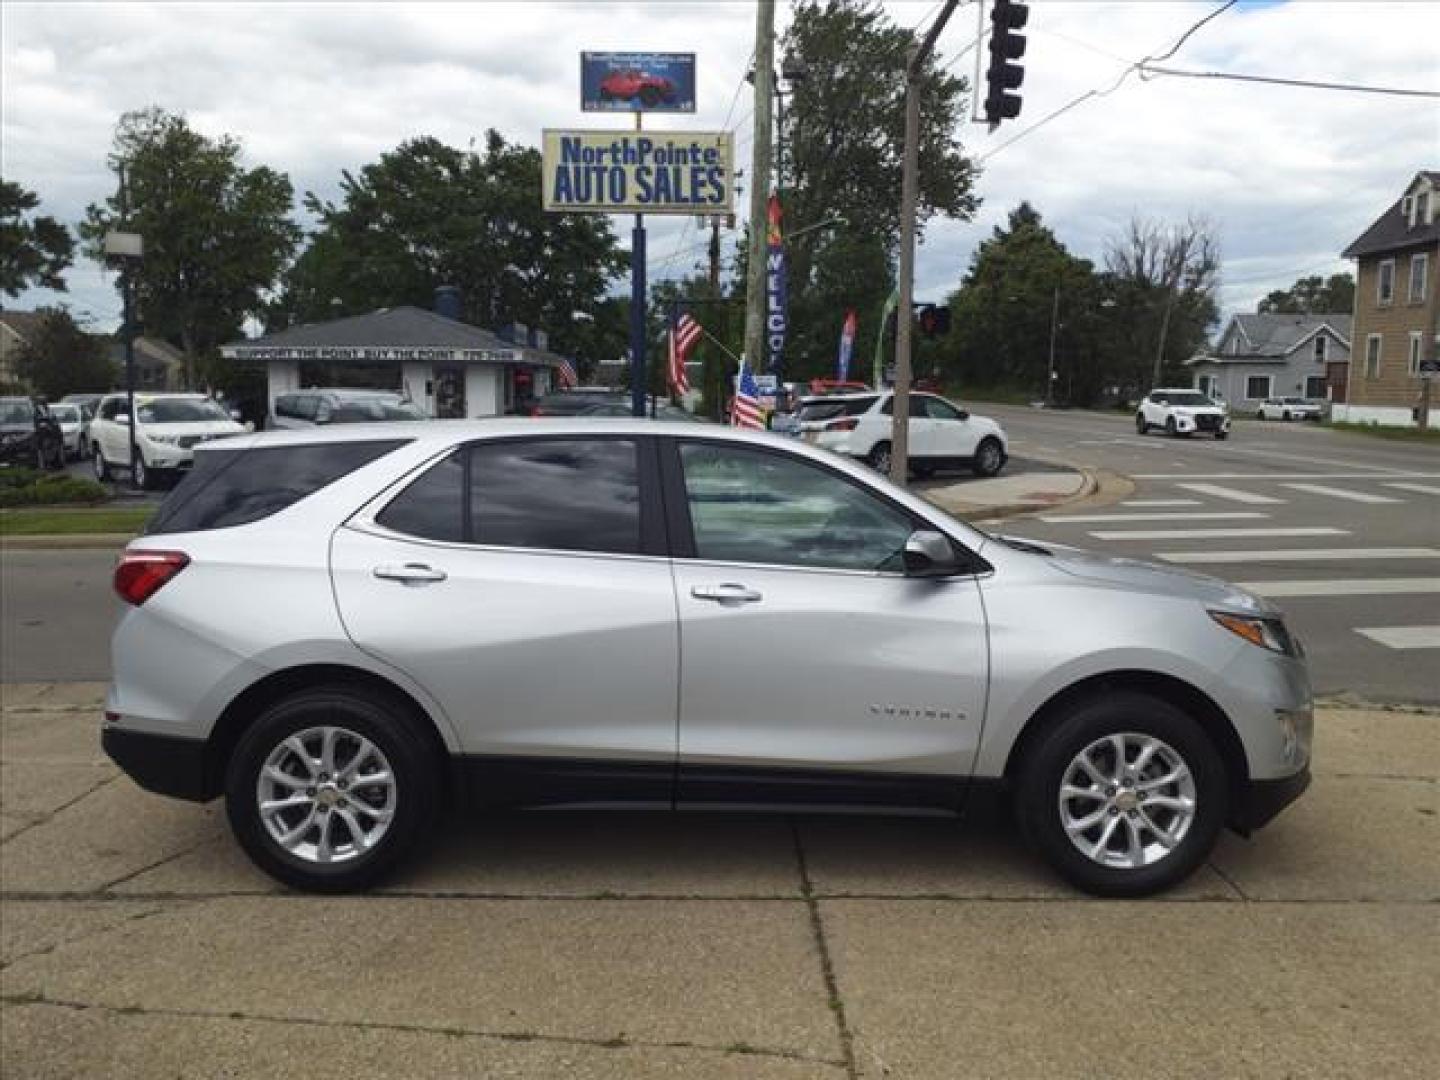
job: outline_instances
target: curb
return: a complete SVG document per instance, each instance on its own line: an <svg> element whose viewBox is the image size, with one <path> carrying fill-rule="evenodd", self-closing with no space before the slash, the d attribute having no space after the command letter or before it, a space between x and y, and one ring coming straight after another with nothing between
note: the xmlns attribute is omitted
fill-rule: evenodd
<svg viewBox="0 0 1440 1080"><path fill-rule="evenodd" d="M936 505L960 520L968 522L991 521L1066 508L1071 508L1109 505L1129 496L1134 490L1134 483L1127 477L1107 470L1084 467L1072 470L1081 474L1082 482L1077 492L1050 503L1022 502L985 506L958 502L950 508L930 499Z"/></svg>

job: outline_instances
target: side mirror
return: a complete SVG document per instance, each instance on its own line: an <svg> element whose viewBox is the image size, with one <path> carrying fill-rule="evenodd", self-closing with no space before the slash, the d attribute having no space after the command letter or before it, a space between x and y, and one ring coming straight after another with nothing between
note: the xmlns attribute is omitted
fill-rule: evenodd
<svg viewBox="0 0 1440 1080"><path fill-rule="evenodd" d="M961 421L967 421L970 417L970 413L966 410L959 410L958 415L958 419Z"/></svg>
<svg viewBox="0 0 1440 1080"><path fill-rule="evenodd" d="M916 530L908 537L903 550L903 561L907 576L918 577L944 577L957 573L961 568L953 545L949 539L940 532L929 530Z"/></svg>

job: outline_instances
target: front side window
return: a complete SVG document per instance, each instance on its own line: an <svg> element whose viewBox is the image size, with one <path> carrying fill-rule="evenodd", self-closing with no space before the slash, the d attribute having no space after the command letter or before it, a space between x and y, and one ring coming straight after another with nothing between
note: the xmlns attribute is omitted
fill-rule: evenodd
<svg viewBox="0 0 1440 1080"><path fill-rule="evenodd" d="M949 421L956 421L960 419L959 410L945 400L932 396L928 396L923 399L927 415L931 419Z"/></svg>
<svg viewBox="0 0 1440 1080"><path fill-rule="evenodd" d="M1408 300L1413 303L1421 303L1425 300L1428 274L1428 254L1424 253L1412 255L1410 264Z"/></svg>
<svg viewBox="0 0 1440 1080"><path fill-rule="evenodd" d="M114 420L118 415L121 402L121 399L115 398L105 399L101 406L99 415L101 419L110 420Z"/></svg>
<svg viewBox="0 0 1440 1080"><path fill-rule="evenodd" d="M784 455L722 444L686 443L680 449L686 497L693 530L696 555L699 559L789 566L874 571L902 571L903 547L915 526L908 515L851 481L811 463Z"/></svg>
<svg viewBox="0 0 1440 1080"><path fill-rule="evenodd" d="M1388 304L1393 303L1395 263L1393 259L1387 259L1379 262L1377 280L1377 301L1381 304Z"/></svg>

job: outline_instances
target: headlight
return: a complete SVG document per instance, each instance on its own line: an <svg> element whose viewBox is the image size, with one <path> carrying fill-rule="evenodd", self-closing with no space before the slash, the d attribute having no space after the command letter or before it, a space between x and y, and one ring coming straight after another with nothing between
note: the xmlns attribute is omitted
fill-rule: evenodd
<svg viewBox="0 0 1440 1080"><path fill-rule="evenodd" d="M1252 644L1286 656L1300 656L1299 644L1290 634L1280 619L1241 615L1213 610L1208 613L1216 623Z"/></svg>
<svg viewBox="0 0 1440 1080"><path fill-rule="evenodd" d="M176 445L180 436L172 435L157 435L145 434L144 438L153 443L168 445Z"/></svg>

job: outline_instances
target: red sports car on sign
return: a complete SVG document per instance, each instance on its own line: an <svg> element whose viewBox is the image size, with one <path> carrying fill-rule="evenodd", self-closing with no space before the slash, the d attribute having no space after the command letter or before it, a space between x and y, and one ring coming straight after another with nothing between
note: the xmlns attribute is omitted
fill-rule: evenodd
<svg viewBox="0 0 1440 1080"><path fill-rule="evenodd" d="M673 101L676 93L675 85L670 79L634 69L613 71L601 81L599 89L601 101L621 100L630 101L638 98L643 106L652 107L661 103Z"/></svg>

